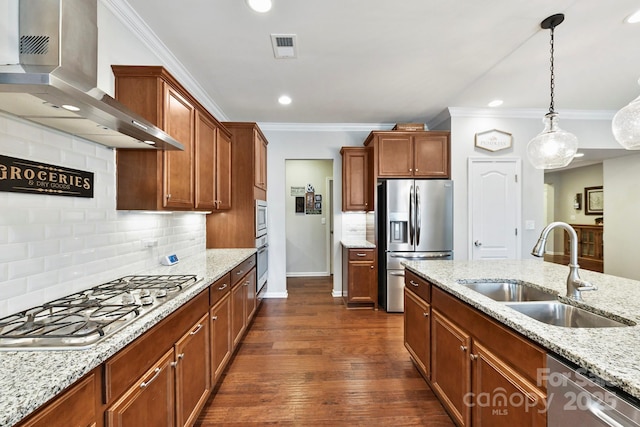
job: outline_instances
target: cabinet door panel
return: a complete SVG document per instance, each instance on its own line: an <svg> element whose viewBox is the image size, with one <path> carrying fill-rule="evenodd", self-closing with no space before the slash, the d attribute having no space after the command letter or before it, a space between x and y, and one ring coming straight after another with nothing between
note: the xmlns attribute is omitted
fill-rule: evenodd
<svg viewBox="0 0 640 427"><path fill-rule="evenodd" d="M430 342L430 305L405 288L404 295L405 298L404 303L404 334L405 346L414 359L419 369L426 378L430 379L430 353L431 349Z"/></svg>
<svg viewBox="0 0 640 427"><path fill-rule="evenodd" d="M246 324L248 325L255 313L257 307L256 290L256 270L255 268L250 271L245 278L244 285L247 289L246 290L247 299L246 297Z"/></svg>
<svg viewBox="0 0 640 427"><path fill-rule="evenodd" d="M471 385L470 361L469 356L471 339L469 335L451 322L434 309L432 313L432 351L431 358L432 364L431 379L434 390L439 395L444 406L459 425L464 426L470 426L471 408L469 404Z"/></svg>
<svg viewBox="0 0 640 427"><path fill-rule="evenodd" d="M231 323L231 301L230 294L226 294L211 310L211 366L211 372L212 378L211 383L213 387L220 377L227 363L231 356L231 350L232 348L230 327Z"/></svg>
<svg viewBox="0 0 640 427"><path fill-rule="evenodd" d="M246 324L246 316L245 312L246 308L247 288L242 281L231 289L232 309L231 321L232 345L235 350L245 330Z"/></svg>
<svg viewBox="0 0 640 427"><path fill-rule="evenodd" d="M195 159L195 208L212 210L216 209L216 179L215 175L217 127L202 115L197 112L196 118Z"/></svg>
<svg viewBox="0 0 640 427"><path fill-rule="evenodd" d="M474 426L509 427L513 426L526 427L537 427L546 425L545 397L543 393L479 343L474 342L473 347L473 414Z"/></svg>
<svg viewBox="0 0 640 427"><path fill-rule="evenodd" d="M231 138L225 133L218 129L218 135L216 145L216 190L217 210L227 210L232 208L232 174L231 170L232 158L232 149Z"/></svg>
<svg viewBox="0 0 640 427"><path fill-rule="evenodd" d="M411 137L407 135L390 136L381 136L378 143L378 176L383 177L409 177L413 175L413 147Z"/></svg>
<svg viewBox="0 0 640 427"><path fill-rule="evenodd" d="M174 384L173 349L171 349L132 387L105 412L106 427L166 426L171 427L175 425Z"/></svg>
<svg viewBox="0 0 640 427"><path fill-rule="evenodd" d="M376 303L372 289L372 283L375 283L375 276L374 263L365 261L366 262L350 261L348 267L348 279L349 283L348 296L349 303Z"/></svg>
<svg viewBox="0 0 640 427"><path fill-rule="evenodd" d="M450 174L449 169L449 145L447 136L424 135L424 136L414 136L414 176L421 177L448 178Z"/></svg>
<svg viewBox="0 0 640 427"><path fill-rule="evenodd" d="M170 208L193 208L194 204L192 167L193 159L193 142L194 138L193 131L195 116L195 108L180 95L166 84L165 103L165 131L185 146L184 151L165 151L164 189L165 207Z"/></svg>
<svg viewBox="0 0 640 427"><path fill-rule="evenodd" d="M254 185L257 187L266 191L267 187L267 173L266 169L267 155L266 143L258 132L254 130Z"/></svg>
<svg viewBox="0 0 640 427"><path fill-rule="evenodd" d="M200 410L205 403L211 389L210 362L210 337L208 312L175 344L176 376L176 417L178 426L193 425Z"/></svg>
<svg viewBox="0 0 640 427"><path fill-rule="evenodd" d="M342 172L343 178L342 188L343 186L342 211L361 211L368 210L368 195L369 191L368 186L368 167L369 163L368 156L368 152L366 148L343 148L343 154L342 158L343 164Z"/></svg>

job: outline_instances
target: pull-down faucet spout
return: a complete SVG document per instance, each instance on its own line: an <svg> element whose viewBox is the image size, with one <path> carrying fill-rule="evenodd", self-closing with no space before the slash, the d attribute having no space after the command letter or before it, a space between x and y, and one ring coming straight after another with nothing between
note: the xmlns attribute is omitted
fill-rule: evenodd
<svg viewBox="0 0 640 427"><path fill-rule="evenodd" d="M581 291L586 291L597 290L597 288L589 282L581 279L578 271L579 267L578 262L578 240L576 232L569 224L562 222L552 222L543 229L537 243L532 250L531 254L537 257L543 257L548 234L555 228L562 228L568 232L570 241L570 256L569 265L570 271L567 280L567 297L580 301L582 300Z"/></svg>

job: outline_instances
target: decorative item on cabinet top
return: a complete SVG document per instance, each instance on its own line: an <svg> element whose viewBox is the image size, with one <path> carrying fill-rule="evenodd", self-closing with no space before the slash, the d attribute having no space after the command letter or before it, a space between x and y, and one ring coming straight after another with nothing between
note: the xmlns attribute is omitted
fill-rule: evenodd
<svg viewBox="0 0 640 427"><path fill-rule="evenodd" d="M405 131L421 131L425 130L425 125L422 123L397 123L392 129L392 130Z"/></svg>

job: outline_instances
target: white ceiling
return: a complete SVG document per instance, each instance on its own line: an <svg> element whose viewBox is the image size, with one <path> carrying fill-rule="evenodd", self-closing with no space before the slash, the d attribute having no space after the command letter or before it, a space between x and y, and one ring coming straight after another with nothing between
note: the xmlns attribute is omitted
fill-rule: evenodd
<svg viewBox="0 0 640 427"><path fill-rule="evenodd" d="M504 99L503 109L538 108L547 109L549 105L549 30L539 29L540 21L554 13L565 13L566 19L555 31L556 92L555 105L562 118L562 110L617 110L640 94L637 82L640 75L640 24L625 24L623 20L640 7L638 0L486 0L482 1L404 0L273 0L273 10L263 15L250 10L243 0L126 0L170 50L230 120L290 123L365 123L430 122L447 107L483 108L494 98ZM296 34L298 54L297 59L274 59L270 34ZM277 98L285 93L293 98L293 103L285 107L277 104Z"/></svg>

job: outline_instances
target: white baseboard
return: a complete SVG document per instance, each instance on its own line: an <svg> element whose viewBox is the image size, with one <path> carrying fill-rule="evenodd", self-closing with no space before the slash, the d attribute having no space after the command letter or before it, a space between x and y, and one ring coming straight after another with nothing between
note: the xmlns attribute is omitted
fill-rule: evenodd
<svg viewBox="0 0 640 427"><path fill-rule="evenodd" d="M288 298L288 293L287 291L275 292L269 292L268 290L264 293L263 298L267 299L266 298L272 299L271 298L275 299L276 298Z"/></svg>

